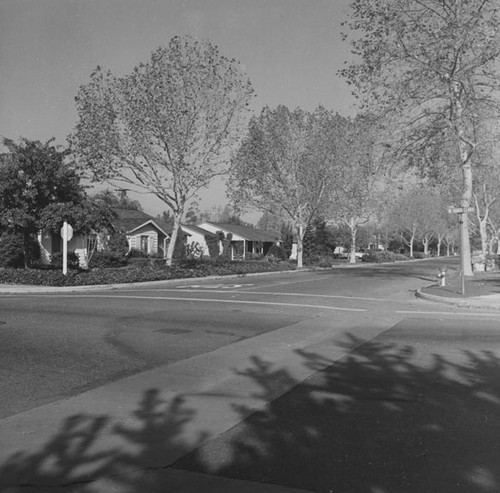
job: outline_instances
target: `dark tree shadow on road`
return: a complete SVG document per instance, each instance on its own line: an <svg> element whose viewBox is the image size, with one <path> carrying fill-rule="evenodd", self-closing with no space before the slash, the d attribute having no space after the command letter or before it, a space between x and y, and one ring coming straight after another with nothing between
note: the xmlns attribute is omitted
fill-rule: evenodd
<svg viewBox="0 0 500 493"><path fill-rule="evenodd" d="M390 342L374 341L366 343L352 338L347 347L352 353L334 364L312 353L300 352L310 367L318 372L262 411L254 413L245 422L180 460L175 466L225 476L286 485L319 492L348 493L393 493L456 492L479 493L500 491L500 359L489 351L460 353L460 363L453 362L438 354L425 354L409 345L397 345ZM272 398L272 384L276 370L269 364L258 360L246 372L250 378L263 382L261 399ZM247 415L248 409L240 408L241 415Z"/></svg>
<svg viewBox="0 0 500 493"><path fill-rule="evenodd" d="M92 480L88 472L92 470L92 477L98 477L108 472L113 451L95 453L91 451L92 447L109 420L104 416L96 416L76 415L66 418L57 434L38 451L32 452L21 452L13 454L0 468L0 492L29 491L39 491L43 488L58 485L64 486L70 491L77 486L81 487Z"/></svg>
<svg viewBox="0 0 500 493"><path fill-rule="evenodd" d="M40 492L90 493L95 491L95 484L102 479L111 480L103 491L138 492L152 491L157 482L154 472L167 466L173 461L172 457L180 457L204 441L205 437L199 436L199 442L190 443L188 448L182 437L185 427L195 415L196 411L186 406L181 395L168 402L163 402L157 389L151 389L145 392L131 418L124 423L114 423L106 416L75 415L66 419L60 429L50 441L38 451L16 453L0 466L0 493ZM118 439L123 446L97 445L105 433Z"/></svg>
<svg viewBox="0 0 500 493"><path fill-rule="evenodd" d="M351 336L344 345L348 355L335 362L308 351L298 351L304 362L315 374L300 383L284 368L255 356L241 375L258 384L259 392L254 397L271 403L262 410L255 412L245 406L233 404L245 421L209 441L203 432L188 442L185 431L197 414L181 396L166 401L157 389L145 391L132 416L123 422L113 422L106 416L75 416L65 420L57 435L39 450L15 454L0 469L0 492L5 493L58 491L93 493L96 481L111 477L116 492L171 491L162 488L163 472L168 468L195 471L211 475L285 485L312 491L334 493L406 493L451 492L484 493L500 491L500 358L491 351L480 350L445 352L454 342L445 335L437 346L408 342L400 344L384 336L366 343ZM110 446L102 450L94 446L105 432L115 437L123 446ZM283 395L283 389L294 387ZM44 490L42 485L53 485Z"/></svg>

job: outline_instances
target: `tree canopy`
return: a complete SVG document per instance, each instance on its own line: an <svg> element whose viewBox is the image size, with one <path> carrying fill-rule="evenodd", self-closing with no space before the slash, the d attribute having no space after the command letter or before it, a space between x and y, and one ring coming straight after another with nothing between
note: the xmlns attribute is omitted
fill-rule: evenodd
<svg viewBox="0 0 500 493"><path fill-rule="evenodd" d="M349 25L353 32L352 39L353 51L361 61L350 64L342 73L353 86L355 93L370 111L379 111L394 124L389 127L397 156L408 164L428 168L441 160L443 152L450 152L462 174L462 189L461 206L469 207L472 196L471 158L484 141L478 138L478 130L500 114L499 96L500 81L498 77L500 46L499 11L495 2L484 0L353 0ZM464 214L462 230L462 260L466 274L471 274L467 214Z"/></svg>
<svg viewBox="0 0 500 493"><path fill-rule="evenodd" d="M99 67L91 74L90 81L81 87L76 98L78 117L76 129L71 139L72 148L82 166L90 171L94 180L109 180L130 185L137 190L154 194L171 209L174 219L173 235L167 253L167 263L171 263L176 234L188 200L194 197L197 191L209 184L213 178L227 172L232 148L239 138L239 130L253 91L250 83L237 61L224 56L208 41L201 41L188 37L174 37L167 46L158 48L147 62L139 64L130 74L119 77Z"/></svg>
<svg viewBox="0 0 500 493"><path fill-rule="evenodd" d="M0 181L0 231L21 234L24 240L24 257L27 265L31 262L30 254L33 250L29 247L41 229L53 232L58 231L64 221L71 222L77 232L88 232L92 229L110 224L111 216L109 210L87 200L84 188L80 181L80 176L68 158L68 150L59 150L50 140L45 143L23 139L19 144L9 139L4 139L4 144L9 151L0 162L2 177Z"/></svg>
<svg viewBox="0 0 500 493"><path fill-rule="evenodd" d="M334 166L339 133L344 123L343 118L320 107L311 113L298 109L291 111L286 106L279 106L275 109L265 107L259 116L252 118L245 138L234 159L234 170L230 180L229 186L233 201L243 206L248 205L263 211L275 211L284 215L290 219L296 229L297 241L298 266L302 267L302 240L307 227L326 203L334 178Z"/></svg>

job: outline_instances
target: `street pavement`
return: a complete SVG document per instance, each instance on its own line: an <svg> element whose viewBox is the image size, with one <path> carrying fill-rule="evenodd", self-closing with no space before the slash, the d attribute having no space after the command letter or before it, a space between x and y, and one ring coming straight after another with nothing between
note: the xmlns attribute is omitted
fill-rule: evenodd
<svg viewBox="0 0 500 493"><path fill-rule="evenodd" d="M497 443L500 400L499 375L500 364L499 296L468 301L468 306L448 307L450 300L412 301L404 289L393 295L389 305L382 283L377 298L368 296L359 285L360 298L336 296L319 301L322 315L153 369L0 420L0 493L15 493L27 491L95 493L120 492L234 492L251 493L317 491L335 493L461 492L500 492L500 449ZM201 283L204 298L227 303L266 303L229 289L223 299L220 282L208 293ZM85 296L138 297L135 285L70 291ZM2 286L0 295L64 294L64 289ZM267 295L268 303L274 296L276 306L298 303L285 275L277 293ZM169 291L173 283L141 285L140 296L158 297L158 289ZM196 280L187 283L182 296L196 298ZM406 285L425 285L424 278ZM377 270L381 278L391 271ZM325 277L306 281L327 282ZM304 300L302 310L312 309ZM400 303L396 309L388 309L392 303Z"/></svg>

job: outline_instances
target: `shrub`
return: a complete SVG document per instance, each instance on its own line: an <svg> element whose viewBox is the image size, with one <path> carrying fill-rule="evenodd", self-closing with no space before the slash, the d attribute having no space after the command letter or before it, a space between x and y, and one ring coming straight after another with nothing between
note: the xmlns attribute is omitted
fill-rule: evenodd
<svg viewBox="0 0 500 493"><path fill-rule="evenodd" d="M125 256L129 251L129 244L126 235L122 233L114 232L116 233L111 234L106 246L106 251L114 253L118 255Z"/></svg>
<svg viewBox="0 0 500 493"><path fill-rule="evenodd" d="M137 267L145 267L149 265L150 263L150 259L146 257L132 257L127 260L127 264L130 266Z"/></svg>
<svg viewBox="0 0 500 493"><path fill-rule="evenodd" d="M219 255L219 239L217 235L215 234L210 233L206 235L205 234L205 239L208 249L210 258L212 259L216 259Z"/></svg>
<svg viewBox="0 0 500 493"><path fill-rule="evenodd" d="M19 269L0 269L0 283L11 284L23 284L53 286L73 286L111 284L154 281L160 280L190 278L198 277L230 275L245 275L250 273L294 270L295 266L289 262L272 263L268 262L243 262L239 261L227 262L202 261L190 266L184 265L176 265L159 269L149 265L139 268L118 268L96 269L88 271L69 271L66 276L59 270Z"/></svg>
<svg viewBox="0 0 500 493"><path fill-rule="evenodd" d="M422 259L426 258L426 254L425 256L424 252L413 252L413 258L416 259Z"/></svg>
<svg viewBox="0 0 500 493"><path fill-rule="evenodd" d="M362 260L364 262L379 263L388 262L392 262L396 261L394 252L386 251L371 251L363 255Z"/></svg>
<svg viewBox="0 0 500 493"><path fill-rule="evenodd" d="M134 258L147 258L148 256L147 254L140 250L136 249L132 249L127 253L126 257L129 259Z"/></svg>
<svg viewBox="0 0 500 493"><path fill-rule="evenodd" d="M0 267L5 267L20 268L24 267L24 243L22 235L14 233L4 233L0 238Z"/></svg>
<svg viewBox="0 0 500 493"><path fill-rule="evenodd" d="M203 247L197 242L191 242L186 245L186 259L194 260L195 259L199 259L202 257L203 253Z"/></svg>
<svg viewBox="0 0 500 493"><path fill-rule="evenodd" d="M408 257L406 255L399 253L394 253L394 257L395 261L404 261L408 260Z"/></svg>
<svg viewBox="0 0 500 493"><path fill-rule="evenodd" d="M77 269L80 267L79 258L77 254L73 251L68 251L67 256L67 263L68 269ZM58 269L62 269L63 263L63 252L57 252L52 255L51 264L54 268Z"/></svg>
<svg viewBox="0 0 500 493"><path fill-rule="evenodd" d="M89 265L89 269L101 269L117 267L122 267L126 265L127 259L121 255L112 252L106 251L96 251L90 260Z"/></svg>
<svg viewBox="0 0 500 493"><path fill-rule="evenodd" d="M223 259L229 261L231 258L231 247L232 235L233 234L229 233L224 238L224 233L222 231L218 232L222 237L222 244L223 250L221 255Z"/></svg>
<svg viewBox="0 0 500 493"><path fill-rule="evenodd" d="M269 248L267 255L268 259L271 255L272 256L280 260L286 260L287 258L287 251L282 247L278 245L274 244Z"/></svg>

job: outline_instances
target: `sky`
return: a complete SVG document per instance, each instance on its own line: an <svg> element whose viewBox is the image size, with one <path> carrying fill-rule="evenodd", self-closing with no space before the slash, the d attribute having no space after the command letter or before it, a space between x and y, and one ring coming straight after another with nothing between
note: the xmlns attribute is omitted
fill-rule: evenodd
<svg viewBox="0 0 500 493"><path fill-rule="evenodd" d="M256 94L252 109L257 114L264 105L274 107L280 104L311 111L319 104L343 114L354 113L354 100L347 85L337 73L351 57L349 45L341 40L341 22L346 19L349 0L0 0L0 136L17 140L22 137L44 141L54 137L57 144L63 145L76 124L76 110L74 99L80 85L88 82L91 71L99 64L117 75L130 73L135 66L146 61L158 46L164 46L176 35L188 35L209 40L219 47L222 54L239 60L251 81ZM217 183L200 194L200 210L226 203L223 184ZM153 196L131 196L140 200L146 212L155 215L166 209L165 205Z"/></svg>

